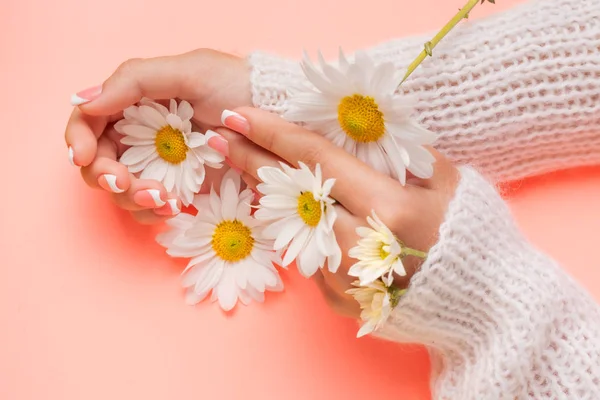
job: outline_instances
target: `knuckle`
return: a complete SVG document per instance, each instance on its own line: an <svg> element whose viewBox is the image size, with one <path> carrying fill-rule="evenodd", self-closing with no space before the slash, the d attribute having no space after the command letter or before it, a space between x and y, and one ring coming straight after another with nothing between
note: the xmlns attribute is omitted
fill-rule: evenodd
<svg viewBox="0 0 600 400"><path fill-rule="evenodd" d="M402 207L395 208L388 205L390 204L381 204L378 208L376 207L373 208L380 219L393 231L397 227L407 226L407 216L405 212Z"/></svg>
<svg viewBox="0 0 600 400"><path fill-rule="evenodd" d="M322 161L323 147L316 145L312 145L305 147L302 151L300 155L300 161L304 162L309 168L313 169L317 163L321 163Z"/></svg>
<svg viewBox="0 0 600 400"><path fill-rule="evenodd" d="M130 74L134 71L139 68L139 66L143 60L144 59L138 58L133 58L127 60L119 65L116 72L121 75L126 75Z"/></svg>

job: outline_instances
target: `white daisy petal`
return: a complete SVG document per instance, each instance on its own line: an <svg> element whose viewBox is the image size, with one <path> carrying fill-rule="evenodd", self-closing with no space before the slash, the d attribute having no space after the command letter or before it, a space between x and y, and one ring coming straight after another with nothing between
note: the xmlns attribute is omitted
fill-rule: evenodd
<svg viewBox="0 0 600 400"><path fill-rule="evenodd" d="M132 165L140 162L148 158L154 154L155 150L154 146L135 146L127 149L121 157L120 160L121 163L127 165Z"/></svg>
<svg viewBox="0 0 600 400"><path fill-rule="evenodd" d="M156 130L142 125L136 125L132 124L126 125L125 124L120 127L119 131L123 134L129 136L140 139L149 140L153 140L156 134Z"/></svg>
<svg viewBox="0 0 600 400"><path fill-rule="evenodd" d="M288 221L281 231L277 236L275 242L273 246L274 250L280 250L290 243L291 240L295 237L305 224L300 218L295 218Z"/></svg>
<svg viewBox="0 0 600 400"><path fill-rule="evenodd" d="M171 192L175 186L175 182L179 171L179 167L177 165L167 164L167 169L163 182L163 184L165 188L168 192Z"/></svg>
<svg viewBox="0 0 600 400"><path fill-rule="evenodd" d="M189 102L185 101L181 101L178 108L177 113L179 117L183 120L189 120L193 117L194 113L194 111L192 107Z"/></svg>
<svg viewBox="0 0 600 400"><path fill-rule="evenodd" d="M164 117L166 117L169 113L168 109L166 107L159 103L157 103L149 99L145 98L143 98L139 103L140 105L144 105L149 106L155 109ZM125 118L129 118L126 116L125 114ZM137 112L137 107L136 110Z"/></svg>
<svg viewBox="0 0 600 400"><path fill-rule="evenodd" d="M145 105L141 105L138 109L140 117L143 119L145 124L150 127L156 130L159 130L167 124L166 118L162 116L161 113L152 107Z"/></svg>
<svg viewBox="0 0 600 400"><path fill-rule="evenodd" d="M181 130L182 126L182 120L178 115L174 114L168 114L166 118L166 122L173 128L179 130Z"/></svg>
<svg viewBox="0 0 600 400"><path fill-rule="evenodd" d="M186 291L185 300L186 304L191 305L195 305L203 300L207 295L209 291L208 290L201 293L195 293L191 288Z"/></svg>
<svg viewBox="0 0 600 400"><path fill-rule="evenodd" d="M298 255L302 250L306 244L307 239L309 239L312 230L305 226L301 229L297 235L292 241L287 249L287 250L283 259L283 266L286 266L296 259Z"/></svg>
<svg viewBox="0 0 600 400"><path fill-rule="evenodd" d="M300 273L305 277L308 278L312 277L317 270L321 267L323 262L324 262L325 258L317 249L316 242L316 236L317 236L314 232L308 243L305 250L301 252L298 261L298 265Z"/></svg>
<svg viewBox="0 0 600 400"><path fill-rule="evenodd" d="M153 138L146 139L142 139L131 136L123 136L120 140L121 143L125 145L132 146L139 146L154 145L155 143L155 139Z"/></svg>
<svg viewBox="0 0 600 400"><path fill-rule="evenodd" d="M238 198L238 194L236 191L234 182L230 180L224 180L225 184L223 186L222 184L221 199L222 204L221 211L223 219L230 220L235 219L236 215Z"/></svg>
<svg viewBox="0 0 600 400"><path fill-rule="evenodd" d="M150 179L160 181L164 178L167 172L168 165L165 161L160 158L156 158L156 159L149 163L142 172L140 176L141 179Z"/></svg>
<svg viewBox="0 0 600 400"><path fill-rule="evenodd" d="M228 268L224 268L221 280L218 285L215 289L217 291L218 299L220 305L223 310L229 311L235 307L237 301L237 297L238 289L235 283L235 275L232 270Z"/></svg>
<svg viewBox="0 0 600 400"><path fill-rule="evenodd" d="M195 148L206 144L206 140L204 135L201 134L196 132L192 132L188 137L188 146L191 148Z"/></svg>

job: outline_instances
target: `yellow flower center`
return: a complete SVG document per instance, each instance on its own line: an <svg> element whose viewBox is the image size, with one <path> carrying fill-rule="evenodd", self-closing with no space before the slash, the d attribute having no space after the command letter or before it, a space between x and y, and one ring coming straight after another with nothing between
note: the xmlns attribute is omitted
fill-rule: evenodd
<svg viewBox="0 0 600 400"><path fill-rule="evenodd" d="M180 130L172 128L169 124L157 131L155 139L155 145L157 152L162 159L172 164L178 164L186 159L188 147L185 142L183 133Z"/></svg>
<svg viewBox="0 0 600 400"><path fill-rule="evenodd" d="M317 226L320 220L322 215L320 202L315 200L314 196L312 192L303 192L298 198L298 204L297 209L298 213L306 225L313 227Z"/></svg>
<svg viewBox="0 0 600 400"><path fill-rule="evenodd" d="M365 143L377 141L385 134L385 126L383 114L379 109L377 104L372 97L355 94L353 95L344 97L341 101L338 107L338 120L342 128L347 135L357 142Z"/></svg>
<svg viewBox="0 0 600 400"><path fill-rule="evenodd" d="M385 243L384 245L383 242L380 248L380 256L382 260L386 259L390 254L390 253L384 250Z"/></svg>
<svg viewBox="0 0 600 400"><path fill-rule="evenodd" d="M251 234L251 230L238 220L226 220L219 223L213 233L211 245L217 256L226 261L231 262L237 262L249 256L254 246L254 239Z"/></svg>

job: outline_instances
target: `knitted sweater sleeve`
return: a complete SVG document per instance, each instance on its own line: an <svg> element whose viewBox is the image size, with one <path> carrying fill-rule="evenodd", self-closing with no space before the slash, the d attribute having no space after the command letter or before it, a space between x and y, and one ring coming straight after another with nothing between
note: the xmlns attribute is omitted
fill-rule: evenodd
<svg viewBox="0 0 600 400"><path fill-rule="evenodd" d="M436 47L433 57L427 59L401 87L401 92L414 94L419 99L416 115L422 125L439 134L436 148L456 163L475 165L485 175L495 181L513 180L554 170L600 162L600 0L537 0L482 20L463 23ZM262 53L254 53L249 58L254 105L280 114L287 109L287 88L304 79L297 62ZM392 61L398 68L405 68L422 49L423 45L433 34L384 43L367 51L378 61Z"/></svg>
<svg viewBox="0 0 600 400"><path fill-rule="evenodd" d="M481 400L486 399L579 399L600 399L600 308L586 291L579 286L550 259L528 244L516 228L507 206L489 183L470 167L461 167L461 181L447 211L445 221L440 229L438 243L431 249L427 260L411 281L409 288L386 323L375 335L394 341L424 344L430 351L433 369L432 391L435 399Z"/></svg>

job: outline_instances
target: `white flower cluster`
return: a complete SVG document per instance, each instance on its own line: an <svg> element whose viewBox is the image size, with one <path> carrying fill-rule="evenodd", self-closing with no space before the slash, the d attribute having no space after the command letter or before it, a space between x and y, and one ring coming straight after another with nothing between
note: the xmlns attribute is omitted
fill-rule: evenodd
<svg viewBox="0 0 600 400"><path fill-rule="evenodd" d="M349 257L359 260L349 269L348 275L359 278L352 284L356 287L351 289L346 292L353 295L361 307L361 318L364 323L358 333L358 337L371 333L382 325L386 320L404 292L393 285L393 273L404 277L406 273L402 260L406 255L413 254L424 258L425 254L405 247L395 236L392 232L377 216L373 210L372 217L366 218L370 227L360 227L355 230L360 238L356 246L349 250Z"/></svg>

